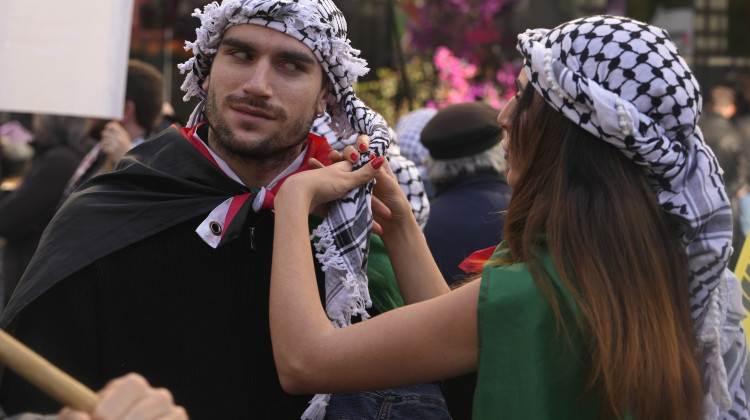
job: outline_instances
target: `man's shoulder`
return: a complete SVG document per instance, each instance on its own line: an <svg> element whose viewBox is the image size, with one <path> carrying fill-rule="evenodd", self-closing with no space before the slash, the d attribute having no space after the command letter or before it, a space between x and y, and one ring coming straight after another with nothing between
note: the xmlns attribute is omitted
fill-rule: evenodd
<svg viewBox="0 0 750 420"><path fill-rule="evenodd" d="M173 139L177 137L181 137L186 138L186 130L191 130L188 128L182 128L178 129L178 128L174 126L170 126L165 129L159 132L153 134L145 143L147 143L159 139Z"/></svg>

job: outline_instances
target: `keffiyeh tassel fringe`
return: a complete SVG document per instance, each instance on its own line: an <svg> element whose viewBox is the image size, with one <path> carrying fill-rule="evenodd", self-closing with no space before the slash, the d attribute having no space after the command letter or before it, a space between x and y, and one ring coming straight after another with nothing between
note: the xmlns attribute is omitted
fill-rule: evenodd
<svg viewBox="0 0 750 420"><path fill-rule="evenodd" d="M732 405L732 400L728 388L727 373L724 361L722 357L722 346L720 296L724 290L724 282L720 281L711 294L708 307L708 311L699 337L702 344L712 349L706 358L709 380L709 388L704 398L704 420L717 419L720 411L728 411Z"/></svg>
<svg viewBox="0 0 750 420"><path fill-rule="evenodd" d="M337 328L341 328L350 325L352 316L360 316L362 320L370 318L365 308L372 306L366 278L360 279L356 274L349 271L343 257L336 247L331 229L328 225L327 219L313 231L310 239L319 238L318 242L314 244L316 251L316 257L320 263L322 269L326 275L326 312L333 325ZM334 283L337 279L345 289L346 293L335 292L331 289L336 283L329 284L330 278Z"/></svg>
<svg viewBox="0 0 750 420"><path fill-rule="evenodd" d="M199 104L195 108L190 115L188 120L187 127L192 127L204 120L205 100L201 100Z"/></svg>
<svg viewBox="0 0 750 420"><path fill-rule="evenodd" d="M302 415L300 420L323 420L325 416L327 406L330 399L330 394L316 394L310 402L308 407Z"/></svg>

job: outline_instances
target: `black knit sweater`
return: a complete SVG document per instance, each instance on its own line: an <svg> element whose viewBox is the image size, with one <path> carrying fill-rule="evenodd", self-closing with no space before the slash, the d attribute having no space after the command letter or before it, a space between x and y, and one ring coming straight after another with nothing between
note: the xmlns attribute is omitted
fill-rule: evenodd
<svg viewBox="0 0 750 420"><path fill-rule="evenodd" d="M183 222L100 259L61 281L26 307L14 326L14 336L93 389L100 389L109 379L134 371L144 375L152 385L171 389L177 403L184 406L192 419L298 419L312 396L289 396L281 389L273 360L269 330L268 307L273 231L273 214L263 211L248 218L241 237L215 249L208 247L194 231L205 215ZM59 405L10 372L5 370L0 387L0 405L10 414L26 411L47 413L59 410ZM319 287L323 277L318 269ZM250 226L255 228L251 239Z"/></svg>

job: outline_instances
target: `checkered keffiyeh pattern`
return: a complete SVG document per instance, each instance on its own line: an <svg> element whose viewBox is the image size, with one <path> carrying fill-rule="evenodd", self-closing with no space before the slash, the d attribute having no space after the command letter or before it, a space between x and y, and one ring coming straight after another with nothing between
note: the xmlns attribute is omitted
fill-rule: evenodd
<svg viewBox="0 0 750 420"><path fill-rule="evenodd" d="M695 329L706 356L704 375L707 392L704 403L704 419L739 419L750 417L744 383L748 352L740 323L744 315L740 285L733 273L726 268L731 251L732 228L730 203L725 191L720 168L712 152L704 143L697 124L701 107L701 95L698 82L664 30L627 18L608 16L595 16L572 21L551 30L543 29L529 30L519 35L518 49L524 57L524 68L531 83L549 104L584 129L616 147L643 170L664 211L668 214L687 251L691 273L687 283Z"/></svg>
<svg viewBox="0 0 750 420"><path fill-rule="evenodd" d="M383 117L373 111L354 95L353 85L358 77L367 73L367 62L358 57L359 51L351 47L347 35L347 26L343 15L331 0L224 0L221 4L214 2L206 5L203 11L196 9L193 15L201 20L195 42L186 42L186 49L193 51L194 56L178 67L182 73L188 73L182 87L185 101L196 95L203 100L195 109L188 122L189 127L203 120L206 94L201 85L209 73L211 64L226 29L238 24L254 24L278 30L299 40L311 49L331 81L331 90L326 108L332 119L330 124L336 135L346 137L363 132L371 137L370 152L378 156L385 156L390 140L388 127ZM326 313L336 327L350 325L352 316L368 317L366 309L370 304L366 273L370 231L373 219L370 205L373 181L349 192L330 207L328 216L313 234L320 238L316 245L319 252L317 256L326 275ZM317 395L302 418L317 419L324 417L327 395ZM354 169L369 163L369 152L360 159Z"/></svg>
<svg viewBox="0 0 750 420"><path fill-rule="evenodd" d="M420 166L402 154L399 140L395 133L391 130L391 140L388 150L388 161L401 188L409 202L413 213L420 227L424 228L429 217L430 203L424 187ZM341 152L346 146L355 144L357 136L344 137L336 135L330 127L331 120L330 115L326 114L314 121L311 132L326 138L333 149Z"/></svg>

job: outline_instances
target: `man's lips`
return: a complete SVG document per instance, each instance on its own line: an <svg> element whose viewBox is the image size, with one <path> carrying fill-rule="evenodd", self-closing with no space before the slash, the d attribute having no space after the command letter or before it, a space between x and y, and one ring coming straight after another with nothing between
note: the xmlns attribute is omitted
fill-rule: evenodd
<svg viewBox="0 0 750 420"><path fill-rule="evenodd" d="M256 121L261 119L264 120L273 120L277 118L273 115L257 108L244 106L232 106L231 109L237 113L240 117L244 119L248 119Z"/></svg>

